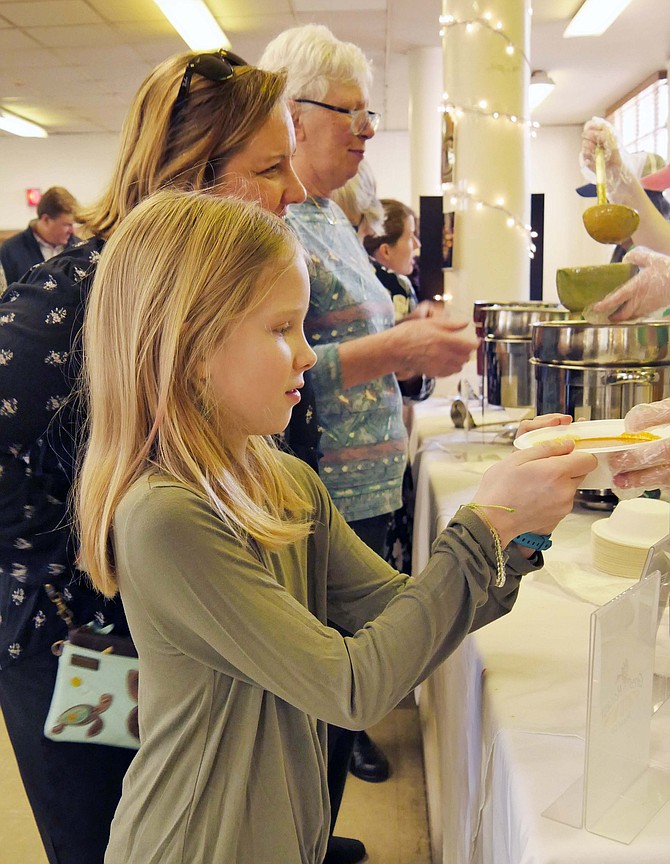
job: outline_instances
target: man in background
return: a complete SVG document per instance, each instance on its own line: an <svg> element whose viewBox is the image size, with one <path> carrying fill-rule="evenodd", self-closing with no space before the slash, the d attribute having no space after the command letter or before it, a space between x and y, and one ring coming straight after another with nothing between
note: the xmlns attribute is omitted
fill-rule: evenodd
<svg viewBox="0 0 670 864"><path fill-rule="evenodd" d="M78 207L76 200L65 188L56 186L50 188L45 192L37 206L37 218L32 220L25 230L8 239L0 248L0 262L8 285L17 281L34 265L45 261L80 241L74 234L75 215Z"/></svg>

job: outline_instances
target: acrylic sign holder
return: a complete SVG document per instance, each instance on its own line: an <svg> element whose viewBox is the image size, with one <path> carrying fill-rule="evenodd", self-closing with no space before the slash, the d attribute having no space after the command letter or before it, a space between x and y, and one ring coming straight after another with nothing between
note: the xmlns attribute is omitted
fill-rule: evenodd
<svg viewBox="0 0 670 864"><path fill-rule="evenodd" d="M670 593L670 534L650 548L643 570L643 576L658 570L661 574L659 597L658 627L656 645L652 702L654 713L662 707L670 697L670 609L667 604Z"/></svg>
<svg viewBox="0 0 670 864"><path fill-rule="evenodd" d="M655 666L658 642L668 642L668 627L659 625L665 615L670 577L670 535L650 549L643 575L637 583L594 612L591 617L589 675L584 772L543 814L548 818L628 844L670 798L670 771L650 766L651 738L653 715L670 693L670 663L667 676Z"/></svg>

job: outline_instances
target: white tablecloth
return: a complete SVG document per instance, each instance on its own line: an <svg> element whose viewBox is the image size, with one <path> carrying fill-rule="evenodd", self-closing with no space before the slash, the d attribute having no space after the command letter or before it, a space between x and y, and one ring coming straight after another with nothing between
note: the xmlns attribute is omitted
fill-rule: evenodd
<svg viewBox="0 0 670 864"><path fill-rule="evenodd" d="M606 514L577 507L554 532L554 546L545 555L546 567L523 581L518 602L510 615L469 636L458 650L421 688L419 700L424 746L433 864L668 864L670 860L670 806L666 805L628 846L548 819L540 814L583 774L590 617L593 611L633 583L601 573L590 564L590 525ZM449 421L448 400L429 401L415 407L410 447L417 484L413 565L420 568L428 558L431 541L462 503L472 500L486 467L512 450L489 432L453 430ZM662 709L654 722L663 732L654 739L653 757L661 766L670 766L670 716L666 724Z"/></svg>

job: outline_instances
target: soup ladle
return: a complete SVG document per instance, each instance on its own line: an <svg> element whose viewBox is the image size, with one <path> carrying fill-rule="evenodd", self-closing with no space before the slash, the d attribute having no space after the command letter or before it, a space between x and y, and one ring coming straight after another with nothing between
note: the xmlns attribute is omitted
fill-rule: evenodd
<svg viewBox="0 0 670 864"><path fill-rule="evenodd" d="M606 193L606 177L604 152L601 146L596 145L595 155L597 204L586 209L583 214L584 226L591 237L598 242L605 244L618 244L631 237L639 225L639 213L634 209L624 205L608 203Z"/></svg>

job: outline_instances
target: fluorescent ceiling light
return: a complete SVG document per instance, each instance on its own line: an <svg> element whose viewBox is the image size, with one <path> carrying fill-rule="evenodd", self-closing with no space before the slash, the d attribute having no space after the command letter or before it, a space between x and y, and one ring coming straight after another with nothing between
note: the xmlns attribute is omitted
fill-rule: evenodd
<svg viewBox="0 0 670 864"><path fill-rule="evenodd" d="M605 32L609 27L631 2L631 0L586 0L572 19L563 34L564 38L587 36L598 36Z"/></svg>
<svg viewBox="0 0 670 864"><path fill-rule="evenodd" d="M44 138L48 137L47 131L40 126L32 122L12 114L8 113L1 109L0 116L0 129L11 134L23 137L35 137Z"/></svg>
<svg viewBox="0 0 670 864"><path fill-rule="evenodd" d="M190 48L195 51L204 51L232 47L230 42L205 4L202 0L154 0L157 6Z"/></svg>
<svg viewBox="0 0 670 864"><path fill-rule="evenodd" d="M529 93L529 106L531 112L542 102L547 98L554 89L556 85L552 78L545 71L535 71L531 74Z"/></svg>

